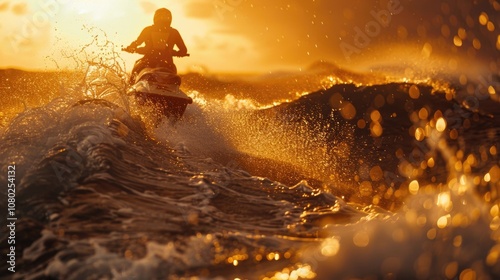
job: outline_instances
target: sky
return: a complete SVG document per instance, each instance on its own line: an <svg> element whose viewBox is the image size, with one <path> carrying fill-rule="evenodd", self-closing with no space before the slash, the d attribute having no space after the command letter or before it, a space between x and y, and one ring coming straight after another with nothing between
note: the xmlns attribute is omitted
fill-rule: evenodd
<svg viewBox="0 0 500 280"><path fill-rule="evenodd" d="M489 61L493 68L499 65L500 36L499 1L493 0L287 0L118 0L0 0L0 36L3 43L0 47L0 68L13 68L45 70L74 67L74 60L88 44L96 44L104 38L118 49L127 45L136 39L142 29L151 24L154 11L163 6L173 12L173 27L179 30L188 48L191 57L175 60L180 71L189 71L202 69L224 72L268 72L283 69L302 69L318 61L327 61L346 68L355 68L362 65L433 63L445 56L446 65L457 68L458 60L450 57ZM129 70L140 55L120 53ZM97 49L91 56L98 57L105 54L106 50Z"/></svg>

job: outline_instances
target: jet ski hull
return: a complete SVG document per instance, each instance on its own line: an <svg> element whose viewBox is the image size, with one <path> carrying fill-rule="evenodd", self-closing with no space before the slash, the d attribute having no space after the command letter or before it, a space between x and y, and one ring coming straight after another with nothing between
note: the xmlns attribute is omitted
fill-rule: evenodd
<svg viewBox="0 0 500 280"><path fill-rule="evenodd" d="M187 105L191 103L188 99L171 96L168 96L159 94L138 92L134 94L138 104L142 106L152 106L157 114L161 117L166 117L175 121L179 120L183 115L186 109Z"/></svg>
<svg viewBox="0 0 500 280"><path fill-rule="evenodd" d="M128 93L135 97L139 105L148 106L152 106L155 110L159 118L166 117L174 121L176 121L181 118L185 111L188 104L192 104L192 99L181 90L179 88L181 81L180 77L177 75L166 71L162 68L155 68L151 69L147 68L140 72L135 79L135 84L129 88Z"/></svg>

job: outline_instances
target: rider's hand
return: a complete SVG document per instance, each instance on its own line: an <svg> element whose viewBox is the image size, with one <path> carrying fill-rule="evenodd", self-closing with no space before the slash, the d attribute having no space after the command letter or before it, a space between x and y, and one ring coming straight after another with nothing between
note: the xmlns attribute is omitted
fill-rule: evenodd
<svg viewBox="0 0 500 280"><path fill-rule="evenodd" d="M172 55L178 57L183 57L188 55L187 53L183 52L182 53L179 51L174 51L173 50Z"/></svg>
<svg viewBox="0 0 500 280"><path fill-rule="evenodd" d="M134 53L136 50L136 48L131 46L127 46L127 47L123 49L123 50L127 52Z"/></svg>

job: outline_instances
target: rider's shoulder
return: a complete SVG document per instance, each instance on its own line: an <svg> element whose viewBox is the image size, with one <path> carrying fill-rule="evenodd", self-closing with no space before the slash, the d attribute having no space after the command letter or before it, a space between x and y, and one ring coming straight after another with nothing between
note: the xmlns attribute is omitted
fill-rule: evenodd
<svg viewBox="0 0 500 280"><path fill-rule="evenodd" d="M151 32L153 30L153 26L152 25L150 26L146 26L144 29L143 27L142 33Z"/></svg>
<svg viewBox="0 0 500 280"><path fill-rule="evenodd" d="M169 29L171 29L171 33L174 34L179 34L180 35L179 31L176 29L172 27Z"/></svg>

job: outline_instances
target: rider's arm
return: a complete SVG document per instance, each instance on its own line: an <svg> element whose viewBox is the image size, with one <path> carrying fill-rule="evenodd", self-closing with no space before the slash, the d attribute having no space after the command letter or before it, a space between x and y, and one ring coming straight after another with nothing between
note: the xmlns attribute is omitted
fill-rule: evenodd
<svg viewBox="0 0 500 280"><path fill-rule="evenodd" d="M177 30L174 29L174 31L172 35L174 40L174 44L177 46L178 50L179 51L174 51L174 55L181 56L183 56L187 54L187 48L180 34Z"/></svg>
<svg viewBox="0 0 500 280"><path fill-rule="evenodd" d="M150 31L149 32L149 27L145 27L147 28L144 28L137 39L130 44L128 48L130 48L134 49L146 42L146 38L148 38Z"/></svg>

